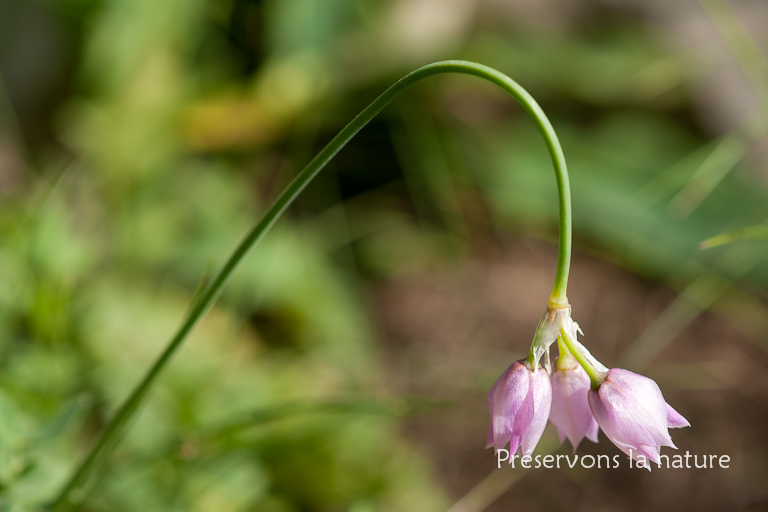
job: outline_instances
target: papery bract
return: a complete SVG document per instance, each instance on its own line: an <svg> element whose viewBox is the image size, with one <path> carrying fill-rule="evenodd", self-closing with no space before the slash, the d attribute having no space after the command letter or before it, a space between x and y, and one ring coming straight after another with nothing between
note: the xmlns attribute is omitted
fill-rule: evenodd
<svg viewBox="0 0 768 512"><path fill-rule="evenodd" d="M599 428L590 409L588 398L590 387L590 380L587 374L577 361L570 356L566 361L562 357L555 364L551 379L552 393L552 405L549 419L557 428L561 443L568 437L575 452L582 439L585 437L596 443Z"/></svg>
<svg viewBox="0 0 768 512"><path fill-rule="evenodd" d="M486 448L493 446L497 451L510 442L510 455L520 449L522 456L531 455L543 432L550 412L552 392L549 374L544 367L533 369L525 360L513 363L493 385L489 393L489 408L491 420Z"/></svg>
<svg viewBox="0 0 768 512"><path fill-rule="evenodd" d="M621 369L611 369L597 391L589 390L589 404L594 417L605 434L618 448L636 460L642 456L655 463L659 462L660 446L676 448L667 429L691 426L686 419L666 403L658 386L652 379Z"/></svg>

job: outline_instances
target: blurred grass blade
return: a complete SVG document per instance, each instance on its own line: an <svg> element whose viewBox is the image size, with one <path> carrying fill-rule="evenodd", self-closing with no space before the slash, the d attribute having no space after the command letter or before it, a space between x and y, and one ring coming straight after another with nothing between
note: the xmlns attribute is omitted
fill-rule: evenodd
<svg viewBox="0 0 768 512"><path fill-rule="evenodd" d="M496 468L472 488L451 507L447 512L481 512L486 509L519 481L530 471L518 463L514 468L507 462L502 462L501 468ZM554 453L562 445L552 431L548 431L541 439L536 450L538 454L544 456Z"/></svg>
<svg viewBox="0 0 768 512"><path fill-rule="evenodd" d="M703 241L699 244L700 249L706 249L742 241L753 240L759 240L768 241L768 224L762 224L751 226L720 234Z"/></svg>
<svg viewBox="0 0 768 512"><path fill-rule="evenodd" d="M452 241L457 248L460 243L456 236L466 238L469 230L460 208L460 201L451 170L450 161L431 113L417 102L400 109L403 128L393 132L393 143L403 170L405 182L415 206L422 211L420 217L434 220L449 228L448 232L452 234ZM418 141L418 151L414 146L413 141Z"/></svg>
<svg viewBox="0 0 768 512"><path fill-rule="evenodd" d="M216 436L230 434L246 429L263 425L272 422L303 415L326 414L355 414L388 416L401 418L428 411L452 407L456 403L449 401L440 401L419 399L415 398L385 401L365 398L367 399L329 401L316 403L300 402L292 402L260 409L253 411L242 418L204 432L204 436Z"/></svg>
<svg viewBox="0 0 768 512"><path fill-rule="evenodd" d="M747 77L758 96L761 103L764 117L768 117L768 103L765 98L768 86L768 65L761 49L739 19L731 6L724 0L699 0L710 19L717 28L726 44Z"/></svg>
<svg viewBox="0 0 768 512"><path fill-rule="evenodd" d="M514 470L507 470L503 465L501 469L494 468L486 477L477 484L451 507L447 512L481 512L487 508L508 490L526 474L526 470L521 468Z"/></svg>
<svg viewBox="0 0 768 512"><path fill-rule="evenodd" d="M735 280L745 275L761 262L752 255L745 255L743 251L730 250L723 253L720 259L731 271L727 277L716 273L697 271L698 277L689 283L683 290L651 323L632 343L620 357L618 366L637 371L643 370L693 322L704 311L711 309L714 304L737 288Z"/></svg>
<svg viewBox="0 0 768 512"><path fill-rule="evenodd" d="M766 96L768 85L768 66L759 47L728 4L722 0L700 0L700 3L720 33L729 49L746 75L759 98L761 115L751 116L740 130L723 137L712 152L701 165L685 187L670 201L670 210L679 218L686 218L694 212L744 156L751 142L760 137L765 131L768 120L768 102Z"/></svg>
<svg viewBox="0 0 768 512"><path fill-rule="evenodd" d="M646 211L661 203L673 193L683 188L692 178L721 141L715 140L695 149L662 171L656 174L635 192L632 197L637 204L640 211Z"/></svg>
<svg viewBox="0 0 768 512"><path fill-rule="evenodd" d="M709 275L703 275L692 282L664 309L628 348L619 359L617 366L635 371L640 371L647 367L675 338L718 298L730 288L731 284L719 276Z"/></svg>
<svg viewBox="0 0 768 512"><path fill-rule="evenodd" d="M189 315L202 297L210 282L211 276L213 273L213 261L210 259L204 271L199 280L196 288L194 292L188 309L185 315Z"/></svg>
<svg viewBox="0 0 768 512"><path fill-rule="evenodd" d="M722 138L686 184L670 202L669 206L671 211L679 218L685 218L691 215L715 189L718 185L743 157L747 148L747 142L739 135L729 135Z"/></svg>
<svg viewBox="0 0 768 512"><path fill-rule="evenodd" d="M34 444L43 444L57 439L64 432L72 427L85 417L89 407L92 405L90 399L80 398L76 398L65 405L49 422L45 424L41 430L37 432L31 442Z"/></svg>

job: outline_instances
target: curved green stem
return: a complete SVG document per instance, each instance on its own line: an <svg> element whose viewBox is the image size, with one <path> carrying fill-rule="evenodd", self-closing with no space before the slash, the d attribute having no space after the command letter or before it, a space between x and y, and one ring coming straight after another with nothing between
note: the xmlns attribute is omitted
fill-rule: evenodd
<svg viewBox="0 0 768 512"><path fill-rule="evenodd" d="M204 314L216 300L232 274L249 251L269 230L306 186L349 141L364 126L405 89L424 78L437 74L454 73L473 75L494 83L512 95L533 119L545 140L554 164L559 194L559 241L558 264L554 287L549 301L555 308L567 305L566 290L570 259L571 237L571 215L569 181L564 156L555 132L539 105L520 85L502 73L489 67L467 61L443 61L424 66L408 74L386 90L358 115L301 171L239 244L218 274L196 299L187 316L163 352L117 413L87 457L81 464L52 505L53 510L59 511L74 508L84 501L85 485L97 464L106 458L156 379L172 356Z"/></svg>
<svg viewBox="0 0 768 512"><path fill-rule="evenodd" d="M572 354L565 344L562 336L558 336L557 340L558 348L558 358L555 366L557 370L563 370L574 369L578 363L577 359Z"/></svg>
<svg viewBox="0 0 768 512"><path fill-rule="evenodd" d="M558 344L562 340L570 353L578 362L586 372L590 379L592 389L596 391L605 380L607 374L596 367L582 352L575 344L568 334L565 329L561 329Z"/></svg>

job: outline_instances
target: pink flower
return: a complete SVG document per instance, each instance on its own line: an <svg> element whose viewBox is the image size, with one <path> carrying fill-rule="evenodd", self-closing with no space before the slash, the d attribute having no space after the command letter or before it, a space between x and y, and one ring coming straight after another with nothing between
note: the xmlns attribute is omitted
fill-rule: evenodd
<svg viewBox="0 0 768 512"><path fill-rule="evenodd" d="M548 371L540 367L534 371L524 359L511 365L494 384L489 393L490 426L486 448L493 446L497 450L504 448L510 442L510 456L520 448L523 456L531 454L545 429L551 406L552 390Z"/></svg>
<svg viewBox="0 0 768 512"><path fill-rule="evenodd" d="M582 439L585 437L596 443L599 429L588 403L588 395L590 388L590 379L584 370L573 357L561 358L556 361L551 380L552 392L552 406L549 419L557 428L561 443L567 437L570 441L575 452Z"/></svg>
<svg viewBox="0 0 768 512"><path fill-rule="evenodd" d="M636 460L641 456L655 463L659 462L660 446L676 448L667 429L690 426L687 420L666 403L658 386L653 380L623 369L610 369L605 380L596 391L590 389L588 397L589 406L599 426L610 440L625 453Z"/></svg>

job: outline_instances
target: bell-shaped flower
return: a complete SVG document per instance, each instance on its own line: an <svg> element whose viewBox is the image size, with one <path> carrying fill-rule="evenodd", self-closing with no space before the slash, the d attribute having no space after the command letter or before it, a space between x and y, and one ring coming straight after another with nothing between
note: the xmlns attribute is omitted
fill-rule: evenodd
<svg viewBox="0 0 768 512"><path fill-rule="evenodd" d="M511 365L494 384L489 393L490 426L486 448L493 446L496 450L504 448L509 441L510 456L520 450L522 455L530 456L538 442L546 426L551 406L552 391L549 374L544 367L533 369L528 361L520 360Z"/></svg>
<svg viewBox="0 0 768 512"><path fill-rule="evenodd" d="M551 379L552 393L552 405L549 419L557 428L561 443L568 437L575 452L582 439L585 437L596 443L599 428L590 409L588 398L590 387L590 379L584 370L573 357L566 353L565 356L561 355L555 362Z"/></svg>
<svg viewBox="0 0 768 512"><path fill-rule="evenodd" d="M658 464L661 445L676 448L667 429L691 426L686 419L666 403L658 386L652 379L621 369L610 369L604 381L596 391L589 390L589 406L599 426L610 440L627 455L640 462L648 460Z"/></svg>

